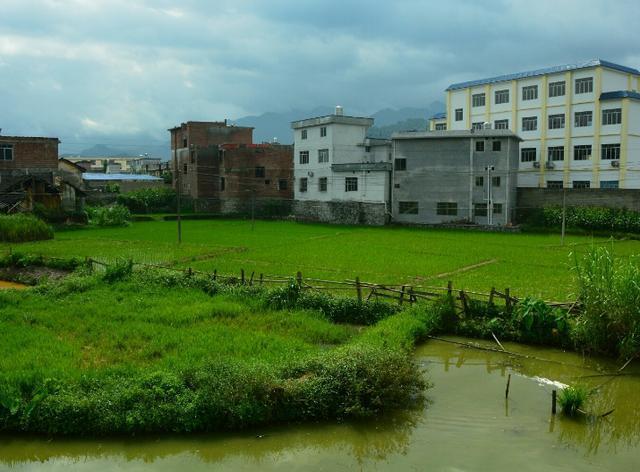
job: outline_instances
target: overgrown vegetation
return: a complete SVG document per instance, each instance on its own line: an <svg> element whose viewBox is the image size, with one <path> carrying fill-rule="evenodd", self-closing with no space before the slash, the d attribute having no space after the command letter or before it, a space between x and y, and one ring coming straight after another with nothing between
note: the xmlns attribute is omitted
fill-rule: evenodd
<svg viewBox="0 0 640 472"><path fill-rule="evenodd" d="M90 224L103 227L116 226L123 226L127 225L131 217L129 209L124 206L117 204L106 206L87 206L86 209L89 219Z"/></svg>
<svg viewBox="0 0 640 472"><path fill-rule="evenodd" d="M623 233L640 233L640 213L629 209L624 209L597 207L566 207L566 228ZM562 207L554 206L541 209L529 210L523 220L536 227L543 227L560 229L562 224Z"/></svg>
<svg viewBox="0 0 640 472"><path fill-rule="evenodd" d="M118 195L117 199L117 203L127 207L133 213L155 213L176 212L176 193L173 189L167 188L146 188Z"/></svg>
<svg viewBox="0 0 640 472"><path fill-rule="evenodd" d="M53 229L41 220L31 215L21 214L16 214L12 215L0 215L0 241L14 243L52 239L54 236Z"/></svg>
<svg viewBox="0 0 640 472"><path fill-rule="evenodd" d="M572 386L568 386L561 390L558 395L558 403L560 404L562 412L566 415L572 417L577 415L582 409L589 395L589 389L582 385L576 385Z"/></svg>

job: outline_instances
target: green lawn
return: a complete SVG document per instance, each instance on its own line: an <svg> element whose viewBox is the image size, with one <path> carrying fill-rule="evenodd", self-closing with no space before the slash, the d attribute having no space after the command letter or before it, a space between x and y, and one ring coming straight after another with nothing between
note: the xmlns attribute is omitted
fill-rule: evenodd
<svg viewBox="0 0 640 472"><path fill-rule="evenodd" d="M254 231L247 220L183 221L183 244L176 244L177 229L176 222L159 221L134 223L125 228L88 229L55 233L55 240L11 245L3 244L0 249L39 253L58 257L89 256L108 261L118 257L132 258L139 262L171 264L175 266L222 273L238 274L241 268L248 272L292 276L298 271L309 277L320 277L335 280L353 279L356 275L365 281L443 286L451 279L456 287L487 292L493 286L500 289L508 287L518 296L532 295L558 300L571 298L573 286L570 268L573 252L583 252L593 245L613 245L616 255L627 256L640 252L640 241L614 241L584 236L568 236L564 247L560 246L560 237L556 235L486 233L479 232L409 228L380 228L308 224L280 221L256 221Z"/></svg>

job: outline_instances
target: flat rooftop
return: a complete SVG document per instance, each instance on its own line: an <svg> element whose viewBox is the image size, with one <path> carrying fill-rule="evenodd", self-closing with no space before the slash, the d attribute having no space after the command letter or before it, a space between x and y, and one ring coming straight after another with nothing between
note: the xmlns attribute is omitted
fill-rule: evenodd
<svg viewBox="0 0 640 472"><path fill-rule="evenodd" d="M162 178L145 174L135 174L113 173L110 174L106 173L83 173L82 176L83 180L92 181L111 181L115 180L128 181L162 181Z"/></svg>
<svg viewBox="0 0 640 472"><path fill-rule="evenodd" d="M340 124L367 126L372 126L374 122L373 118L331 114L323 116L294 121L291 124L292 129L296 129L327 124L331 124L335 123Z"/></svg>
<svg viewBox="0 0 640 472"><path fill-rule="evenodd" d="M451 139L474 138L482 137L493 138L499 137L512 138L521 141L522 139L518 135L507 129L483 129L479 130L456 130L434 131L399 132L393 134L391 139L396 140L425 139Z"/></svg>

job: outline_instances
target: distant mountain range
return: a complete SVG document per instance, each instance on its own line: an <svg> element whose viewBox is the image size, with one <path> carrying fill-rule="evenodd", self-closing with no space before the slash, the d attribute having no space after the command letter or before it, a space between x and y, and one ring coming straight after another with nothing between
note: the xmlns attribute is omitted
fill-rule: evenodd
<svg viewBox="0 0 640 472"><path fill-rule="evenodd" d="M64 144L66 139L62 138L62 148L66 152L60 157L79 156L95 157L136 156L147 154L151 157L160 157L166 160L170 156L168 132L166 142L151 138L148 134L137 136L118 137L100 137L100 143L84 149L72 144ZM290 126L292 121L308 118L328 115L335 112L335 107L318 107L308 110L292 110L284 112L267 112L260 115L242 117L230 122L235 125L254 127L254 143L270 142L275 138L281 143L290 145L293 141L293 134ZM423 108L407 107L397 109L387 108L370 115L375 121L368 134L370 137L389 138L393 132L412 130L426 130L427 121L429 117L444 110L446 106L441 102L436 101ZM221 118L213 115L210 120L218 120ZM348 108L344 115L350 115ZM125 142L134 144L121 144Z"/></svg>

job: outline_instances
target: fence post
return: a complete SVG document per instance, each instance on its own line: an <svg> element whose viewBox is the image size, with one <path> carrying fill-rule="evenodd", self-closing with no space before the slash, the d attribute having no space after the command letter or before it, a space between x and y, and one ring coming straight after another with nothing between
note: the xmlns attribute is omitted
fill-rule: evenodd
<svg viewBox="0 0 640 472"><path fill-rule="evenodd" d="M245 283L245 273L244 269L241 269L241 284L244 285Z"/></svg>
<svg viewBox="0 0 640 472"><path fill-rule="evenodd" d="M362 290L359 276L356 276L355 281L356 285L357 297L359 303L362 303Z"/></svg>
<svg viewBox="0 0 640 472"><path fill-rule="evenodd" d="M448 281L447 286L448 295L451 296L453 291L453 285L452 281Z"/></svg>
<svg viewBox="0 0 640 472"><path fill-rule="evenodd" d="M417 300L414 294L413 295L413 290L412 286L410 286L408 291L409 293L409 303L413 303L417 301Z"/></svg>
<svg viewBox="0 0 640 472"><path fill-rule="evenodd" d="M492 287L491 290L489 300L489 304L492 305L494 304L494 301L495 287Z"/></svg>
<svg viewBox="0 0 640 472"><path fill-rule="evenodd" d="M216 281L217 279L217 269L214 269L213 274L213 280Z"/></svg>
<svg viewBox="0 0 640 472"><path fill-rule="evenodd" d="M401 291L401 293L399 299L399 304L401 305L403 304L406 287L406 286L403 285Z"/></svg>
<svg viewBox="0 0 640 472"><path fill-rule="evenodd" d="M509 288L505 288L505 296L506 310L509 315L511 312L511 303L510 290Z"/></svg>
<svg viewBox="0 0 640 472"><path fill-rule="evenodd" d="M262 285L263 285L263 273L260 273L260 279L259 284Z"/></svg>
<svg viewBox="0 0 640 472"><path fill-rule="evenodd" d="M301 271L298 271L296 275L296 281L298 288L302 288L303 279Z"/></svg>
<svg viewBox="0 0 640 472"><path fill-rule="evenodd" d="M554 415L556 414L557 394L557 390L553 389L555 390L552 390L552 414Z"/></svg>
<svg viewBox="0 0 640 472"><path fill-rule="evenodd" d="M193 273L192 269L190 266L188 269L188 276L191 277Z"/></svg>
<svg viewBox="0 0 640 472"><path fill-rule="evenodd" d="M462 302L464 312L465 316L468 316L469 314L469 310L467 298L465 292L462 290L460 290L459 295L460 295L460 299Z"/></svg>
<svg viewBox="0 0 640 472"><path fill-rule="evenodd" d="M249 282L249 285L252 286L254 277L255 271L252 271Z"/></svg>

